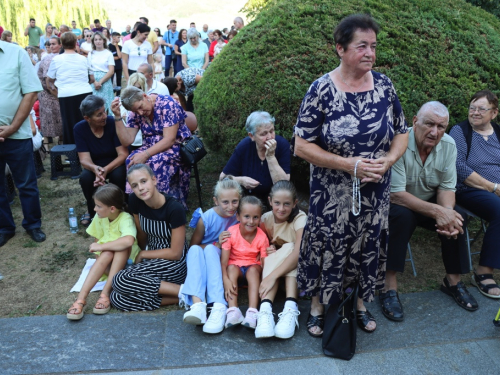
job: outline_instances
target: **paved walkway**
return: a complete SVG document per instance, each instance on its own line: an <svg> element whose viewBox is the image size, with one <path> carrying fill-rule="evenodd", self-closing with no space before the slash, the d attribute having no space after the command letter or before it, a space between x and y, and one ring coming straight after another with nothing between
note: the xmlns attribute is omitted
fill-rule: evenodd
<svg viewBox="0 0 500 375"><path fill-rule="evenodd" d="M375 333L367 334L358 329L357 353L351 361L336 360L322 356L320 340L310 337L304 328L307 315L307 302L301 301L300 329L291 340L268 339L257 341L251 331L239 326L214 336L204 334L200 327L182 324L182 310L164 314L140 313L123 313L100 316L88 314L79 322L70 322L63 316L54 316L0 319L0 374L135 374L156 375L181 374L361 374L500 374L500 329L491 324L500 302L483 297L471 286L471 291L480 302L480 309L472 313L459 308L451 298L438 291L401 295L406 315L405 321L401 323L390 322L383 317L378 302L367 305L377 319L378 327Z"/></svg>

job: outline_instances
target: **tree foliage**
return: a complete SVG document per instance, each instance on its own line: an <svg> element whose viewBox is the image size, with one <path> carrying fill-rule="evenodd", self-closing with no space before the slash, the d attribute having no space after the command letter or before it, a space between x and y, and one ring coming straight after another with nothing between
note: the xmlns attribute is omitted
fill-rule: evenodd
<svg viewBox="0 0 500 375"><path fill-rule="evenodd" d="M393 81L409 122L422 104L430 100L440 100L450 109L450 124L454 124L466 117L469 97L477 90L488 88L498 93L500 87L500 21L492 15L461 0L385 0L270 0L263 10L222 51L207 70L195 93L195 107L201 131L213 150L219 150L229 157L238 142L245 136L244 126L247 115L256 110L266 110L276 117L276 131L290 140L302 99L311 83L319 77L338 66L339 61L334 52L333 31L336 24L347 15L362 12L371 13L381 26L378 40L376 70L387 75ZM295 164L294 174L303 173Z"/></svg>
<svg viewBox="0 0 500 375"><path fill-rule="evenodd" d="M45 23L50 23L59 27L62 23L71 27L71 21L75 20L80 29L87 27L95 18L106 19L107 17L106 11L101 6L99 0L90 0L86 1L68 0L61 1L51 0L1 0L2 4L0 7L0 24L3 28L12 32L14 41L24 46L28 44L28 37L24 37L24 31L29 22L29 18L35 18L39 27L44 31Z"/></svg>
<svg viewBox="0 0 500 375"><path fill-rule="evenodd" d="M500 2L497 0L465 0L468 2L473 5L480 7L490 13L491 13L497 17L500 18ZM263 0L261 1L265 1L267 0Z"/></svg>

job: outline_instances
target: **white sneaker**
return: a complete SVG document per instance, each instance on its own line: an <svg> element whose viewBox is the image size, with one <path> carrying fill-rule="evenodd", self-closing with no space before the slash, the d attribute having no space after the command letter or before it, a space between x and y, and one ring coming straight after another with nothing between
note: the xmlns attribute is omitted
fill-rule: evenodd
<svg viewBox="0 0 500 375"><path fill-rule="evenodd" d="M261 310L257 315L257 325L255 331L255 338L266 338L273 337L275 334L274 329L275 331L275 324L274 317L272 311L265 310Z"/></svg>
<svg viewBox="0 0 500 375"><path fill-rule="evenodd" d="M192 305L188 311L184 314L183 318L183 322L188 324L199 325L204 325L207 320L206 315L206 303L202 302L200 302Z"/></svg>
<svg viewBox="0 0 500 375"><path fill-rule="evenodd" d="M225 305L220 303L214 303L213 307L212 307L210 315L203 327L203 332L211 334L217 334L223 331L226 320L226 309L227 309Z"/></svg>
<svg viewBox="0 0 500 375"><path fill-rule="evenodd" d="M288 339L293 337L295 330L295 326L299 327L298 319L298 315L300 315L300 311L288 308L278 315L280 319L276 325L274 333L276 337L283 339Z"/></svg>
<svg viewBox="0 0 500 375"><path fill-rule="evenodd" d="M248 328L255 329L257 324L257 318L258 310L254 308L248 308L246 312L245 318L241 324L246 327Z"/></svg>
<svg viewBox="0 0 500 375"><path fill-rule="evenodd" d="M243 316L240 309L237 307L232 307L226 310L226 317L225 328L228 328L232 326L240 324L243 320Z"/></svg>
<svg viewBox="0 0 500 375"><path fill-rule="evenodd" d="M182 292L184 285L185 284L181 284L180 287L178 295L179 301L179 307L184 308L187 310L188 309L188 305L186 299L183 294Z"/></svg>

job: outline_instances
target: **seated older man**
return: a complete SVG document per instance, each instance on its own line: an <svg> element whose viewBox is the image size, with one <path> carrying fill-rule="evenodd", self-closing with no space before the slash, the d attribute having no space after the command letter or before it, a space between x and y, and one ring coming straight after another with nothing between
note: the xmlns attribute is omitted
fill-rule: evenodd
<svg viewBox="0 0 500 375"><path fill-rule="evenodd" d="M137 72L143 74L146 78L147 89L146 92L148 95L153 94L163 95L166 96L170 96L169 90L168 90L167 86L162 83L155 80L154 78L153 67L147 63L143 63L138 67Z"/></svg>
<svg viewBox="0 0 500 375"><path fill-rule="evenodd" d="M469 311L478 310L478 305L474 297L470 295L464 284L460 279L460 274L469 273L469 266L466 240L463 229L465 214L455 207L455 189L457 178L455 163L457 152L454 140L444 132L448 127L449 115L447 108L439 102L428 102L422 106L413 120L413 127L409 133L409 140L406 152L392 167L391 193L391 202L389 218L389 240L386 278L384 290L379 295L383 313L389 320L402 321L404 316L402 306L398 296L396 272L403 272L408 243L417 225L437 232L441 241L442 258L446 271L440 290L453 297L459 306Z"/></svg>

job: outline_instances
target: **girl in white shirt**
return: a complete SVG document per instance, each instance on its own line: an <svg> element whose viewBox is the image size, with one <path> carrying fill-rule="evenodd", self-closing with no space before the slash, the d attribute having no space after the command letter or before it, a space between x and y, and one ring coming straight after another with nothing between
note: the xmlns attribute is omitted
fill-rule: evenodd
<svg viewBox="0 0 500 375"><path fill-rule="evenodd" d="M143 63L148 63L153 66L153 51L150 43L146 40L151 29L145 24L139 24L136 29L132 34L132 38L123 44L122 53L123 73L126 81L128 82L129 76L137 71L137 68Z"/></svg>
<svg viewBox="0 0 500 375"><path fill-rule="evenodd" d="M95 82L92 84L93 94L99 96L104 99L105 103L106 112L111 115L110 105L113 99L113 87L111 78L113 77L115 64L113 54L107 49L105 49L107 43L102 33L98 32L95 32L91 39L93 50L87 55L89 71L93 72Z"/></svg>

